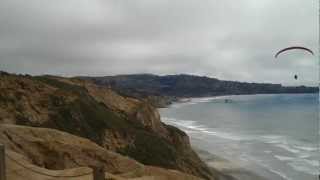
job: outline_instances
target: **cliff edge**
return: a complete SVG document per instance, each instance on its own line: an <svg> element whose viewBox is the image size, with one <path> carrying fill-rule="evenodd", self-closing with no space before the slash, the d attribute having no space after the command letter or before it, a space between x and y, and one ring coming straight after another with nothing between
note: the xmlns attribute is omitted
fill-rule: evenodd
<svg viewBox="0 0 320 180"><path fill-rule="evenodd" d="M26 75L17 75L2 73L0 75L0 124L13 124L36 127L42 127L55 129L88 139L96 143L104 149L126 156L128 156L145 165L155 166L167 169L173 169L200 177L206 179L214 179L214 176L210 170L192 149L190 145L188 136L183 132L176 128L165 124L160 121L160 116L158 112L151 104L146 101L122 96L107 87L101 87L89 82L73 78L66 78L51 76L40 76L34 77ZM49 165L43 160L35 163L44 167L55 169L59 167L69 167L68 164L63 164ZM30 158L32 154L24 154ZM58 154L51 154L54 158Z"/></svg>

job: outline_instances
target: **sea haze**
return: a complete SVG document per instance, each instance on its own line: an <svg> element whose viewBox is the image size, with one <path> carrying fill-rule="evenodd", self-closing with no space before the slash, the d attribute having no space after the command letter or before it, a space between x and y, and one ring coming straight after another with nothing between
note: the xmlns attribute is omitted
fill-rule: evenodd
<svg viewBox="0 0 320 180"><path fill-rule="evenodd" d="M308 180L316 180L319 172L318 141L318 94L274 94L270 95L246 95L228 96L208 98L194 98L187 102L174 104L168 108L160 109L162 119L165 123L175 125L187 132L191 139L191 142L194 147L199 148L220 156L238 164L243 167L269 179Z"/></svg>

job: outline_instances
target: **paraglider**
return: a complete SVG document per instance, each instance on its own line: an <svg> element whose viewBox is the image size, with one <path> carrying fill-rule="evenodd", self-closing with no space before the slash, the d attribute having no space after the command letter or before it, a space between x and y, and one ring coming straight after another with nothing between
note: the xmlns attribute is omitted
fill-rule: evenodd
<svg viewBox="0 0 320 180"><path fill-rule="evenodd" d="M293 47L289 47L282 49L275 54L275 58L279 58L277 57L284 52L292 50L302 50L308 52L313 55L314 55L313 51L305 47L299 46L291 46ZM296 73L294 76L295 81L296 80L298 80L298 76Z"/></svg>
<svg viewBox="0 0 320 180"><path fill-rule="evenodd" d="M276 58L282 53L286 51L298 49L299 50L303 50L308 52L312 54L313 55L314 55L313 51L307 48L299 46L291 46L293 47L288 47L281 50L276 53L275 58Z"/></svg>

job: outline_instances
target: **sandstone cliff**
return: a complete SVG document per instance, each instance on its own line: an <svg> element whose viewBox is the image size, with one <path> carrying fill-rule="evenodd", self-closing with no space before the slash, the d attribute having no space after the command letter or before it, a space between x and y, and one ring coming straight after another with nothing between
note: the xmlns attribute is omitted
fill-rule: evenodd
<svg viewBox="0 0 320 180"><path fill-rule="evenodd" d="M9 125L0 125L0 143L6 146L7 177L11 180L30 179L34 180L57 179L92 180L92 167L99 165L103 166L106 178L111 178L120 180L125 179L161 179L166 180L185 179L196 180L200 178L182 173L177 171L164 169L150 166L146 166L131 159L109 151L86 139L82 138L63 132L56 130L44 128L35 128L23 126Z"/></svg>
<svg viewBox="0 0 320 180"><path fill-rule="evenodd" d="M143 164L178 170L187 173L208 179L212 179L213 175L209 169L191 148L189 143L189 139L185 133L174 127L163 124L156 109L146 101L121 96L107 87L99 87L86 81L49 76L43 76L37 77L12 75L8 74L0 74L0 123L24 125L36 127L46 127L61 130L81 137L88 138L104 148L130 157L138 161ZM69 163L64 164L50 165L50 168L65 167L69 167ZM38 165L46 167L48 164L44 159L38 161ZM24 154L28 157L32 157L32 154ZM58 154L52 154L53 158Z"/></svg>

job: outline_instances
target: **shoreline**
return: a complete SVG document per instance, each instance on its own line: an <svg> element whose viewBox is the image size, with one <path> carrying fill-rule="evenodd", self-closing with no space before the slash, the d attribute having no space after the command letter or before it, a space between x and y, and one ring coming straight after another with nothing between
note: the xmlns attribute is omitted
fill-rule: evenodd
<svg viewBox="0 0 320 180"><path fill-rule="evenodd" d="M207 165L214 174L218 174L216 178L219 180L269 180L256 174L246 169L241 167L234 162L228 160L220 156L211 153L205 150L200 149L196 147L195 147L191 144L192 148L206 165ZM209 100L224 97L236 96L234 95L224 95L220 96L199 97L193 98L177 98L178 99L167 106L161 108L169 108L174 105L179 104L183 104L192 103L192 99L196 99L199 100L195 102L193 103L198 103L204 100L208 101ZM188 134L188 135L190 139L190 135Z"/></svg>
<svg viewBox="0 0 320 180"><path fill-rule="evenodd" d="M234 179L239 180L267 180L268 176L264 173L262 173L263 177L258 174L255 171L251 170L247 167L245 168L240 165L237 165L237 160L233 161L233 159L226 160L223 156L218 156L209 152L205 150L197 149L201 147L198 147L193 144L191 144L193 148L202 160L210 167L211 167L214 172L222 175L220 179L226 180L230 180ZM227 98L231 96L238 96L236 95L226 95L222 96L217 96L190 98L182 98L165 108L175 107L175 105L179 106L185 104L194 104L209 101L213 99L222 99ZM270 177L274 177L277 179L288 179L277 172L270 171L268 168L264 171L270 173ZM279 95L277 94L257 94L260 95ZM300 95L302 93L296 93L296 95ZM191 135L187 133L190 138L191 138ZM264 169L262 165L260 168ZM317 94L316 92L311 94Z"/></svg>
<svg viewBox="0 0 320 180"><path fill-rule="evenodd" d="M243 168L235 162L230 161L220 156L218 156L207 151L199 149L195 147L192 147L203 161L207 164L212 171L219 175L218 178L220 180L269 180L265 178L254 173L247 169Z"/></svg>
<svg viewBox="0 0 320 180"><path fill-rule="evenodd" d="M237 96L249 96L254 95L252 96L259 95L292 95L311 94L319 94L319 92L314 93L314 92L310 93L267 93L249 94L235 94L217 95L209 96L191 97L166 97L170 99L166 101L166 103L159 105L161 106L156 106L157 109L169 108L170 107L173 105L178 104L192 103L192 99L193 100L208 100L220 98L226 97ZM199 103L199 101L194 101L193 103ZM158 96L160 98L164 98L164 97ZM200 102L204 102L202 101L200 101Z"/></svg>

